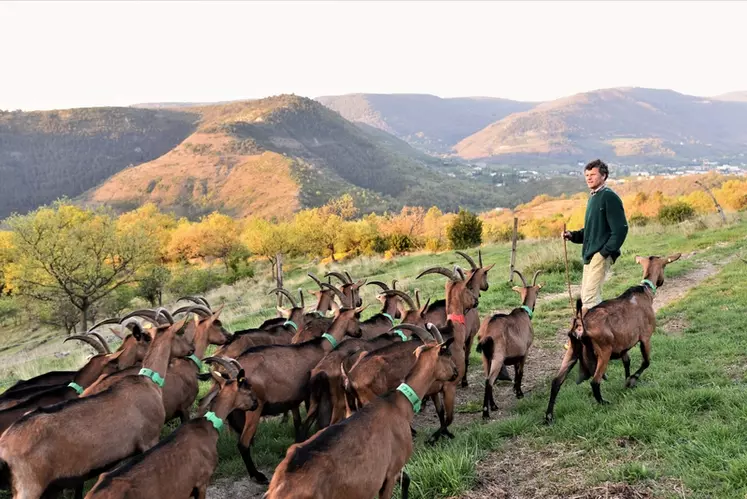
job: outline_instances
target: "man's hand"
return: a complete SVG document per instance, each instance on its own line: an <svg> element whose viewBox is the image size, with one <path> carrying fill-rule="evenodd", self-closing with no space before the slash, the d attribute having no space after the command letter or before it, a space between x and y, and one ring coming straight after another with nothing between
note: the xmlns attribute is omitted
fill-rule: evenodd
<svg viewBox="0 0 747 499"><path fill-rule="evenodd" d="M562 231L561 233L561 237L564 239L569 240L571 239L571 235L570 231Z"/></svg>

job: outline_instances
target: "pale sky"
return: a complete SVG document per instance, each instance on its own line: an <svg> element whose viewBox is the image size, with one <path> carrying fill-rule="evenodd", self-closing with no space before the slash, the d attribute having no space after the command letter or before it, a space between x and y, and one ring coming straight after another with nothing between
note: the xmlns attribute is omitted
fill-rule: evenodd
<svg viewBox="0 0 747 499"><path fill-rule="evenodd" d="M691 95L709 96L747 89L746 39L743 26L747 16L747 2L521 2L348 2L123 2L54 2L0 2L0 108L29 110L174 101L202 102L254 98L289 92L310 97L351 93L427 93L443 97L490 96L533 101L548 100L595 89L622 86L668 88Z"/></svg>

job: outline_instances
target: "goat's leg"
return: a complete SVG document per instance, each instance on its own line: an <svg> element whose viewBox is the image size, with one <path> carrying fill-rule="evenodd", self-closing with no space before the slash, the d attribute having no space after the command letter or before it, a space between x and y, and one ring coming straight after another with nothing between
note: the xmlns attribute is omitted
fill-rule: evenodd
<svg viewBox="0 0 747 499"><path fill-rule="evenodd" d="M295 439L296 443L300 443L306 439L307 433L302 429L302 425L300 413L300 404L292 408L291 411L293 416L295 435Z"/></svg>
<svg viewBox="0 0 747 499"><path fill-rule="evenodd" d="M626 380L630 379L630 358L628 352L626 351L621 355L621 359L624 367Z"/></svg>
<svg viewBox="0 0 747 499"><path fill-rule="evenodd" d="M474 333L467 335L465 342L465 368L464 375L461 382L461 387L468 387L468 382L467 375L469 371L469 367L470 355L472 348L472 342L474 337Z"/></svg>
<svg viewBox="0 0 747 499"><path fill-rule="evenodd" d="M548 424L552 424L554 420L554 407L558 393L568 374L575 365L578 360L580 353L580 345L576 342L572 342L572 347L565 351L565 354L560 368L556 376L552 382L551 392L549 401L545 416L545 422Z"/></svg>
<svg viewBox="0 0 747 499"><path fill-rule="evenodd" d="M44 487L36 483L26 484L18 484L14 483L13 486L14 493L13 494L13 499L39 499L43 497Z"/></svg>
<svg viewBox="0 0 747 499"><path fill-rule="evenodd" d="M410 479L409 475L403 469L401 475L401 499L408 499L409 495L409 491Z"/></svg>
<svg viewBox="0 0 747 499"><path fill-rule="evenodd" d="M491 359L486 362L484 360L484 366L490 366L486 376L483 409L483 419L489 419L489 412L488 407L495 412L498 408L494 400L493 386L496 381L499 374L499 370L503 367L505 357L501 351L494 351L492 359Z"/></svg>
<svg viewBox="0 0 747 499"><path fill-rule="evenodd" d="M641 339L640 346L642 357L642 363L639 369L631 376L627 379L626 383L626 387L630 388L634 387L637 381L644 370L649 367L650 363L650 354L651 348L650 341L650 337L648 338Z"/></svg>
<svg viewBox="0 0 747 499"><path fill-rule="evenodd" d="M514 390L517 400L525 397L521 388L521 384L523 379L524 364L527 357L522 357L520 361L514 366L515 373Z"/></svg>
<svg viewBox="0 0 747 499"><path fill-rule="evenodd" d="M600 384L604 373L605 373L611 354L611 347L606 347L602 348L595 345L594 348L597 360L596 370L591 382L590 382L595 400L600 404L608 404L610 403L602 398Z"/></svg>
<svg viewBox="0 0 747 499"><path fill-rule="evenodd" d="M313 423L317 420L316 415L317 409L317 405L313 400L311 406L307 413L306 417L302 424L302 431L304 435L310 435L310 429Z"/></svg>
<svg viewBox="0 0 747 499"><path fill-rule="evenodd" d="M250 476L256 480L259 484L267 484L268 480L264 474L258 471L252 460L251 453L251 445L257 429L261 415L264 402L259 402L257 409L253 411L249 411L245 412L245 424L238 443L238 448Z"/></svg>
<svg viewBox="0 0 747 499"><path fill-rule="evenodd" d="M393 496L394 488L397 482L396 477L387 477L381 487L378 494L378 499L389 499Z"/></svg>
<svg viewBox="0 0 747 499"><path fill-rule="evenodd" d="M453 419L454 403L456 392L456 383L449 383L444 385L442 392L443 396L444 411L444 417L438 430L431 435L427 442L430 445L435 444L439 439L443 435L453 439L454 435L448 430L448 426L452 423Z"/></svg>
<svg viewBox="0 0 747 499"><path fill-rule="evenodd" d="M207 486L203 485L199 487L195 487L193 491L193 497L196 499L206 499L206 492Z"/></svg>

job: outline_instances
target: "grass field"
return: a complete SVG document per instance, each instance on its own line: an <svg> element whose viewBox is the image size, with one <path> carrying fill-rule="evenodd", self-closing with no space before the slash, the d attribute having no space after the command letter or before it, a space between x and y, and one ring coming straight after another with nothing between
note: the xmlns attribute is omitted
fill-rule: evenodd
<svg viewBox="0 0 747 499"><path fill-rule="evenodd" d="M605 287L604 297L613 297L641 280L641 269L634 261L634 255L683 253L683 258L666 269L666 281L656 297L668 303L657 312L658 328L652 340L652 363L635 389L625 390L621 362L613 361L601 389L612 405L600 407L594 403L588 383L575 385L575 371L570 374L559 395L555 411L556 423L549 427L542 423L549 394L549 381L563 356L562 343L570 319L561 241L519 242L517 267L528 275L535 267L547 270L538 280L544 285L534 317L535 342L525 370L525 398L516 404L508 383L498 383L495 397L502 409L488 422L481 421L482 377L479 355L471 353L470 387L459 394L459 408L452 430L457 438L429 447L422 442L436 425L432 404L415 418L419 433L416 451L406 468L412 479L411 497L741 497L747 495L747 396L744 381L747 364L747 265L734 256L747 254L747 220L743 217L722 228L711 219L674 227L651 226L633 229ZM391 260L357 259L340 266L358 278L385 280L399 279L398 289L420 289L423 297L441 298L445 279L434 275L415 281L414 277L423 269L433 264L467 264L450 251L439 255L417 254ZM274 298L257 291L271 288L270 279L218 290L208 295L211 304L229 303L225 314L233 329L258 324L262 318L274 315ZM520 305L508 281L509 248L506 244L483 247L484 262L497 264L489 275L491 286L480 298L481 316ZM252 450L257 466L269 475L292 442L292 424L272 418L262 422ZM219 441L220 464L214 478L247 481L247 474L235 447L236 437L225 431ZM287 263L286 288L313 289L306 271L323 275L326 267ZM35 371L19 366L10 375L0 367L0 380ZM639 350L631 351L633 370L641 364ZM371 303L376 289L365 287L364 303ZM581 280L577 262L571 277L575 284ZM569 252L576 261L580 247L569 245ZM377 301L364 313L364 317L378 311ZM82 349L64 346L79 355ZM176 426L174 422L164 430L164 435ZM213 497L231 497L214 492Z"/></svg>

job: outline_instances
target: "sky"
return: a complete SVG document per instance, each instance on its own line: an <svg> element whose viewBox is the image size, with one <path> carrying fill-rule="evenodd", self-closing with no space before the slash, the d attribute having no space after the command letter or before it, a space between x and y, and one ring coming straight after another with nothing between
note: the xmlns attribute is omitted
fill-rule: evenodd
<svg viewBox="0 0 747 499"><path fill-rule="evenodd" d="M376 1L176 2L56 2L0 2L0 110L33 110L96 106L118 106L146 102L205 102L257 98L286 93L313 97L353 93L426 93L443 97L488 96L530 101L544 101L595 89L626 86L666 88L693 95L708 96L747 89L743 23L747 16L747 2L687 1L557 2Z"/></svg>

